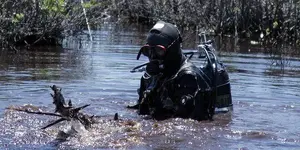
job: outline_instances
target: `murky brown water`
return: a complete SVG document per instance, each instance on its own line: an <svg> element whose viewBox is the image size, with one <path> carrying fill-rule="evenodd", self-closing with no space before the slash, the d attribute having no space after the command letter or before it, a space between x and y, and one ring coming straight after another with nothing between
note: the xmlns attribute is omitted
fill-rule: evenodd
<svg viewBox="0 0 300 150"><path fill-rule="evenodd" d="M141 63L146 62L146 58L135 60L139 47L143 42L147 29L131 26L127 28L121 28L106 24L101 30L93 33L94 42L85 41L83 36L81 41L69 39L64 44L64 49L48 49L44 48L34 51L21 52L16 55L1 50L0 59L0 149L109 149L113 148L128 149L256 149L300 149L300 94L300 63L298 59L289 59L285 61L286 65L283 70L278 64L279 60L271 59L269 55L244 53L222 53L221 58L228 68L231 80L234 109L231 113L216 115L214 121L197 122L192 120L176 119L176 118L158 122L138 116L134 111L126 109L126 105L135 103L137 96L136 90L139 84L141 73L133 74L129 72L133 67ZM99 123L95 124L90 131L83 131L63 141L57 139L58 130L66 130L70 123L62 123L45 130L39 129L47 123L56 119L55 117L36 115L7 110L7 107L29 104L44 111L53 111L51 92L49 86L55 84L63 88L63 93L66 99L72 99L74 105L79 106L86 104L91 104L84 112L98 116ZM120 114L121 121L112 121L113 116L116 112ZM197 65L198 60L194 60Z"/></svg>

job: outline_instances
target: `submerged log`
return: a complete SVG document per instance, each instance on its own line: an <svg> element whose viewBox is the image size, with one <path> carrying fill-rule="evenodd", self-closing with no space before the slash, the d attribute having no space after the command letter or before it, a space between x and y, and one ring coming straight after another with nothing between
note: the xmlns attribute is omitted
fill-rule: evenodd
<svg viewBox="0 0 300 150"><path fill-rule="evenodd" d="M20 111L32 114L46 115L60 117L60 118L53 122L41 128L41 129L45 129L63 121L66 121L77 120L87 129L89 129L93 123L95 123L94 115L91 116L80 112L80 110L81 110L89 106L89 104L83 106L77 107L73 107L71 100L69 100L68 105L66 105L65 100L61 92L61 88L59 88L55 85L49 87L54 91L54 94L51 94L51 95L53 99L53 103L55 106L55 112L53 113L50 112L34 111L24 108L26 109L12 107L6 108L8 109L18 111Z"/></svg>
<svg viewBox="0 0 300 150"><path fill-rule="evenodd" d="M72 104L71 99L68 104L69 105L66 105L65 100L61 92L61 88L59 88L55 85L54 85L50 88L54 91L54 95L52 94L51 94L53 98L53 104L56 106L55 111L57 113L61 115L61 118L54 122L49 125L47 125L44 129L51 126L56 124L62 121L75 119L76 120L80 121L80 123L84 125L86 129L90 128L93 123L95 123L94 116L90 116L86 114L84 114L80 112L79 111L89 106L89 105L90 104L79 107L73 107Z"/></svg>

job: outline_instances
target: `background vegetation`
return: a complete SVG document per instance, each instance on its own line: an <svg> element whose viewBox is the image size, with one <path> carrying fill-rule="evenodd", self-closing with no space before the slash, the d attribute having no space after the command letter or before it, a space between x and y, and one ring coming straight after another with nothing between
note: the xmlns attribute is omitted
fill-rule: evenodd
<svg viewBox="0 0 300 150"><path fill-rule="evenodd" d="M214 34L224 36L230 36L242 38L249 38L256 41L260 41L265 47L282 47L283 43L292 46L300 46L300 0L133 0L129 1L123 0L114 0L115 9L113 14L118 14L119 17L124 17L131 21L146 22L152 23L158 20L163 20L171 22L183 27L188 27L194 30L198 29L202 29L213 32Z"/></svg>
<svg viewBox="0 0 300 150"><path fill-rule="evenodd" d="M86 18L83 12L83 8L86 9L88 21L92 28L103 22L102 18L109 14L119 20L127 22L137 22L141 23L152 24L159 20L163 20L177 24L182 29L189 29L194 31L198 29L209 31L216 35L244 38L250 38L256 41L261 41L264 46L279 46L284 43L293 46L300 46L300 40L300 4L300 0L84 0L82 4L80 0L1 0L0 7L0 47L10 47L15 48L16 45L22 45L29 46L40 43L45 44L59 44L59 39L63 37L77 33L87 28Z"/></svg>
<svg viewBox="0 0 300 150"><path fill-rule="evenodd" d="M83 9L86 9L88 21L91 25L95 25L103 17L106 6L104 1L91 0L91 1L81 3L81 0L1 0L0 7L0 47L8 47L16 50L17 46L24 46L29 47L33 45L58 45L63 36L67 36L81 31L87 27L85 14L83 13Z"/></svg>

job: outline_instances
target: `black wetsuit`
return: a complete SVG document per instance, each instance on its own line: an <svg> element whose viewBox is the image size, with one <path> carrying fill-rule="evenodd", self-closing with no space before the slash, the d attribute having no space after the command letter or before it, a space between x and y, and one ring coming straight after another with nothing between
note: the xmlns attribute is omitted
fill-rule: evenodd
<svg viewBox="0 0 300 150"><path fill-rule="evenodd" d="M139 99L137 104L134 108L139 108L139 114L149 114L156 119L163 119L173 117L192 118L198 120L211 119L214 112L214 103L212 99L214 94L211 89L212 83L209 77L209 69L200 69L187 60L187 58L182 54L181 45L182 40L180 34L177 28L172 24L159 21L149 32L146 45L164 47L165 55L163 57L157 57L155 51L151 51L151 53L146 53L150 61L146 68L146 72L152 76L148 79L142 77L139 90L138 89ZM144 49L142 47L136 59L138 60ZM162 63L160 64L156 63L158 59ZM164 66L160 69L159 65L163 65ZM204 74L204 70L208 70Z"/></svg>
<svg viewBox="0 0 300 150"><path fill-rule="evenodd" d="M139 114L150 114L154 118L159 120L171 117L191 118L198 120L203 120L212 118L213 112L213 107L212 103L209 98L206 98L211 96L211 83L209 79L202 70L198 69L195 65L188 61L185 58L180 67L175 74L166 77L163 73L147 79L142 78L140 86L138 104L140 104L139 109Z"/></svg>

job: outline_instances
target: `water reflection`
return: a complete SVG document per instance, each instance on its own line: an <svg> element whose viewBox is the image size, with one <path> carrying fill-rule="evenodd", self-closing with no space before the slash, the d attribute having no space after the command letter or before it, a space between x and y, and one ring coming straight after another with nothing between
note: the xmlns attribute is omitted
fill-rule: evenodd
<svg viewBox="0 0 300 150"><path fill-rule="evenodd" d="M83 77L83 74L87 73L89 68L86 65L85 56L77 57L81 54L75 53L72 51L58 51L46 52L42 51L23 51L16 55L2 54L2 56L6 58L1 60L3 74L5 75L1 77L5 79L1 81L11 80L18 81L18 80L23 81L27 81L34 80L32 81L41 80L53 80L61 78L64 76L70 78L74 78ZM80 67L81 70L75 69L71 69L75 67Z"/></svg>
<svg viewBox="0 0 300 150"><path fill-rule="evenodd" d="M93 32L93 42L89 41L86 35L65 39L63 49L57 48L53 49L47 48L36 49L32 51L21 51L17 54L1 51L0 58L0 145L1 149L35 148L40 149L93 149L102 148L107 149L112 148L131 149L259 149L297 149L300 145L300 130L299 117L300 107L298 103L300 86L299 82L300 64L298 58L288 58L283 73L281 66L273 63L282 59L259 53L239 52L230 52L226 50L219 53L221 59L229 70L232 88L234 112L226 114L217 114L214 121L199 122L195 121L175 118L159 122L139 116L134 111L126 109L126 105L134 103L137 99L137 90L141 73L132 74L128 72L135 66L148 60L144 57L137 61L136 56L140 46L144 44L145 34L150 28L135 25L119 26L108 24L102 26L101 30ZM25 104L31 104L45 111L53 112L52 100L49 94L51 92L49 86L54 84L61 86L66 99L72 99L74 105L92 104L84 112L99 116L99 123L95 125L91 131L80 136L71 137L66 141L57 141L57 134L59 129L64 128L68 124L61 124L45 131L38 129L51 121L56 119L47 116L31 115L4 109L10 106L21 106ZM117 111L120 115L120 122L112 121L113 116ZM191 48L195 41L190 40L187 48ZM193 61L198 65L202 63L194 57Z"/></svg>

